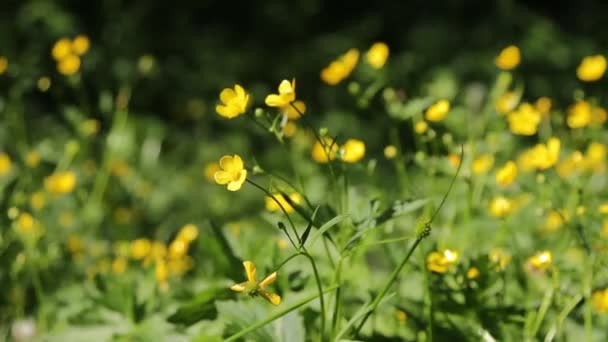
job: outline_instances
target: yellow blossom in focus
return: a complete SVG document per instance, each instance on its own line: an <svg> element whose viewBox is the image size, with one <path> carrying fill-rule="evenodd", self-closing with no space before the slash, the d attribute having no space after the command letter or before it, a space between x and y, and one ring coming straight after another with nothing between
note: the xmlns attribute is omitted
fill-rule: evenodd
<svg viewBox="0 0 608 342"><path fill-rule="evenodd" d="M77 36L72 40L71 45L71 51L78 55L82 55L86 53L90 47L90 43L89 39L86 35L82 35L82 34Z"/></svg>
<svg viewBox="0 0 608 342"><path fill-rule="evenodd" d="M585 82L596 81L600 79L604 74L606 70L607 64L606 58L602 55L595 55L591 56L588 56L583 59L576 70L577 76L580 80Z"/></svg>
<svg viewBox="0 0 608 342"><path fill-rule="evenodd" d="M57 69L62 75L69 76L75 74L80 68L81 62L79 56L71 54L60 60L57 64Z"/></svg>
<svg viewBox="0 0 608 342"><path fill-rule="evenodd" d="M585 127L591 123L592 111L592 106L586 101L580 100L570 107L568 111L567 122L568 127L573 128L581 128Z"/></svg>
<svg viewBox="0 0 608 342"><path fill-rule="evenodd" d="M443 273L447 272L449 268L457 262L459 256L457 252L447 249L444 250L433 252L428 255L427 260L427 269L433 272L439 273Z"/></svg>
<svg viewBox="0 0 608 342"><path fill-rule="evenodd" d="M151 244L150 240L146 239L137 239L133 241L132 241L130 249L131 251L131 257L136 260L143 260L150 253L151 249Z"/></svg>
<svg viewBox="0 0 608 342"><path fill-rule="evenodd" d="M492 216L497 217L503 217L509 214L513 210L513 206L512 202L508 199L502 196L497 196L491 200L490 205L490 212Z"/></svg>
<svg viewBox="0 0 608 342"><path fill-rule="evenodd" d="M0 152L0 176L7 175L10 171L12 166L12 162L8 154L4 153L5 152Z"/></svg>
<svg viewBox="0 0 608 342"><path fill-rule="evenodd" d="M476 267L472 267L468 269L466 273L466 277L469 279L475 279L479 277L480 273L479 269Z"/></svg>
<svg viewBox="0 0 608 342"><path fill-rule="evenodd" d="M349 76L356 66L359 59L360 52L356 49L349 49L346 53L330 63L330 64L321 71L321 79L326 83L330 85L336 85L344 79Z"/></svg>
<svg viewBox="0 0 608 342"><path fill-rule="evenodd" d="M127 267L127 259L123 257L118 257L113 260L111 267L113 273L119 274L124 273Z"/></svg>
<svg viewBox="0 0 608 342"><path fill-rule="evenodd" d="M552 105L552 102L550 98L544 96L537 99L534 104L535 109L543 116L549 113L551 109Z"/></svg>
<svg viewBox="0 0 608 342"><path fill-rule="evenodd" d="M72 48L70 40L66 38L62 38L57 41L53 46L51 52L52 57L58 62L62 60L72 53Z"/></svg>
<svg viewBox="0 0 608 342"><path fill-rule="evenodd" d="M294 102L293 101L293 106L290 104L282 108L282 112L287 115L288 119L291 120L297 120L301 117L300 113L303 114L305 113L307 108L305 103L302 101L298 100ZM297 108L292 108L295 106Z"/></svg>
<svg viewBox="0 0 608 342"><path fill-rule="evenodd" d="M355 163L361 160L365 155L366 149L365 144L363 141L356 139L348 139L345 144L341 146L342 156L342 160L348 163Z"/></svg>
<svg viewBox="0 0 608 342"><path fill-rule="evenodd" d="M384 149L384 154L385 158L390 159L391 159L395 158L398 152L397 148L393 145L387 145Z"/></svg>
<svg viewBox="0 0 608 342"><path fill-rule="evenodd" d="M290 213L294 211L294 208L290 204L284 197L282 194L272 194L276 201L270 197L265 197L265 205L267 210L272 212L277 211L281 211L280 205L276 202L277 200L287 213ZM296 204L302 203L302 197L297 193L293 193L289 195L290 201Z"/></svg>
<svg viewBox="0 0 608 342"><path fill-rule="evenodd" d="M475 158L472 162L472 167L471 165L472 173L475 174L483 174L489 171L492 167L494 163L494 156L489 154L485 154L487 155L481 155Z"/></svg>
<svg viewBox="0 0 608 342"><path fill-rule="evenodd" d="M426 110L425 115L425 119L429 121L436 122L442 121L446 116L450 110L450 102L444 99L438 101L432 105Z"/></svg>
<svg viewBox="0 0 608 342"><path fill-rule="evenodd" d="M514 161L508 161L504 166L497 171L496 176L496 182L501 186L507 186L513 183L517 176L517 167Z"/></svg>
<svg viewBox="0 0 608 342"><path fill-rule="evenodd" d="M278 94L271 94L266 97L265 100L266 105L273 107L277 107L281 108L287 106L296 99L296 81L294 78L291 83L287 80L283 80L280 84L278 88Z"/></svg>
<svg viewBox="0 0 608 342"><path fill-rule="evenodd" d="M46 200L44 192L40 191L36 191L38 192L33 193L30 198L30 206L35 210L39 210L43 208L46 204Z"/></svg>
<svg viewBox="0 0 608 342"><path fill-rule="evenodd" d="M76 176L74 172L70 171L61 171L53 174L45 178L44 184L47 191L56 194L63 194L72 192L76 185Z"/></svg>
<svg viewBox="0 0 608 342"><path fill-rule="evenodd" d="M215 180L214 176L216 172L222 170L217 162L209 162L205 164L203 172L204 176L208 181L212 182L216 181Z"/></svg>
<svg viewBox="0 0 608 342"><path fill-rule="evenodd" d="M246 292L251 296L255 296L259 295L274 305L279 305L281 302L281 297L274 293L268 292L265 287L275 282L277 278L277 272L272 273L258 283L256 277L256 267L254 263L250 261L244 261L243 263L246 273L247 281L242 283L236 284L230 287L231 290L238 292Z"/></svg>
<svg viewBox="0 0 608 342"><path fill-rule="evenodd" d="M510 70L516 67L520 64L521 59L521 55L520 50L516 45L510 45L503 49L495 59L495 63L497 67L503 70Z"/></svg>
<svg viewBox="0 0 608 342"><path fill-rule="evenodd" d="M604 313L608 312L608 288L606 288L602 290L597 290L593 292L592 299L592 304L595 309L600 313Z"/></svg>
<svg viewBox="0 0 608 342"><path fill-rule="evenodd" d="M425 133L428 129L428 124L423 120L419 120L421 121L417 121L414 125L414 130L417 134L421 134Z"/></svg>
<svg viewBox="0 0 608 342"><path fill-rule="evenodd" d="M498 248L493 248L490 252L488 256L489 260L494 264L496 265L498 270L504 270L509 263L510 263L512 257L503 250L504 249Z"/></svg>
<svg viewBox="0 0 608 342"><path fill-rule="evenodd" d="M40 156L37 151L32 150L28 152L27 153L25 157L25 163L28 167L32 168L36 168L39 165L40 161Z"/></svg>
<svg viewBox="0 0 608 342"><path fill-rule="evenodd" d="M541 115L531 104L527 103L522 103L518 108L518 109L508 114L507 118L511 132L514 134L528 136L536 134L539 125L541 121Z"/></svg>
<svg viewBox="0 0 608 342"><path fill-rule="evenodd" d="M330 160L334 160L338 151L338 146L333 139L326 137L322 138L323 146L319 141L315 141L311 151L311 155L313 160L319 163L326 163Z"/></svg>
<svg viewBox="0 0 608 342"><path fill-rule="evenodd" d="M240 189L242 185L245 181L247 176L247 171L244 167L244 164L240 156L236 155L232 156L224 156L220 159L219 164L221 170L216 172L214 175L215 180L217 184L223 185L227 184L227 189L230 191L236 191Z"/></svg>
<svg viewBox="0 0 608 342"><path fill-rule="evenodd" d="M375 42L366 53L366 59L369 64L375 69L379 69L384 66L389 55L389 48L386 43L380 42Z"/></svg>
<svg viewBox="0 0 608 342"><path fill-rule="evenodd" d="M4 74L8 67L8 60L6 57L2 56L0 56L0 75Z"/></svg>
<svg viewBox="0 0 608 342"><path fill-rule="evenodd" d="M177 239L185 241L189 243L193 242L198 236L199 235L199 231L197 226L193 224L185 224L180 230L177 236Z"/></svg>
<svg viewBox="0 0 608 342"><path fill-rule="evenodd" d="M531 257L527 260L527 264L535 271L542 271L546 269L551 266L552 262L552 256L551 252L547 251L543 251L537 253Z"/></svg>
<svg viewBox="0 0 608 342"><path fill-rule="evenodd" d="M243 87L238 84L234 85L234 89L228 88L223 89L220 94L220 99L222 103L216 106L216 111L219 115L229 119L231 119L237 116L246 112L249 101L249 94L245 91Z"/></svg>
<svg viewBox="0 0 608 342"><path fill-rule="evenodd" d="M496 111L501 114L506 114L512 111L516 108L519 103L521 97L521 93L514 92L512 91L508 91L503 94L497 99L496 106Z"/></svg>

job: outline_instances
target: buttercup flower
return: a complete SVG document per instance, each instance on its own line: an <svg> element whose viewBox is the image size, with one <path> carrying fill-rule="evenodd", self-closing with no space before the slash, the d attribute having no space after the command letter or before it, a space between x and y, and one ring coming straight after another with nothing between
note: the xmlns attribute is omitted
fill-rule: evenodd
<svg viewBox="0 0 608 342"><path fill-rule="evenodd" d="M593 125L597 125L599 126L604 124L608 119L608 112L605 108L599 107L594 107L592 111L591 120L591 124Z"/></svg>
<svg viewBox="0 0 608 342"><path fill-rule="evenodd" d="M433 252L428 255L427 260L427 267L430 271L438 273L443 273L447 272L449 268L457 262L459 255L457 252L447 249L444 250Z"/></svg>
<svg viewBox="0 0 608 342"><path fill-rule="evenodd" d="M389 48L385 43L381 42L375 42L366 53L366 59L369 64L375 69L379 69L383 67L389 55Z"/></svg>
<svg viewBox="0 0 608 342"><path fill-rule="evenodd" d="M581 128L585 127L590 124L592 116L592 108L590 104L586 101L580 100L570 107L568 113L567 121L567 125L571 128Z"/></svg>
<svg viewBox="0 0 608 342"><path fill-rule="evenodd" d="M510 262L512 257L505 251L501 248L496 247L491 250L488 256L488 257L490 261L491 262L496 265L498 270L504 270L506 267Z"/></svg>
<svg viewBox="0 0 608 342"><path fill-rule="evenodd" d="M475 158L472 162L472 167L471 165L472 173L475 174L481 174L485 173L491 169L494 163L494 158L492 155L486 154L488 155L481 155Z"/></svg>
<svg viewBox="0 0 608 342"><path fill-rule="evenodd" d="M289 120L297 120L301 117L300 113L304 114L306 111L306 104L302 101L297 101L293 102L293 107L292 105L288 105L283 108L282 107L283 114L284 112L287 116ZM297 110L293 108L294 105L297 109Z"/></svg>
<svg viewBox="0 0 608 342"><path fill-rule="evenodd" d="M503 186L507 186L513 183L517 176L517 168L516 164L512 161L508 161L504 166L497 171L496 176L496 181L499 185Z"/></svg>
<svg viewBox="0 0 608 342"><path fill-rule="evenodd" d="M543 251L538 253L537 253L528 259L527 264L535 271L543 271L550 267L552 263L552 256L551 252L547 251Z"/></svg>
<svg viewBox="0 0 608 342"><path fill-rule="evenodd" d="M605 168L605 162L607 153L607 149L606 145L596 142L592 142L588 147L585 154L585 165L587 169L597 172L602 172Z"/></svg>
<svg viewBox="0 0 608 342"><path fill-rule="evenodd" d="M90 43L89 38L85 35L80 35L76 36L71 43L71 51L78 55L82 55L86 53L90 47Z"/></svg>
<svg viewBox="0 0 608 342"><path fill-rule="evenodd" d="M280 84L278 88L278 94L271 94L266 97L265 100L266 105L273 107L285 107L295 100L296 96L296 82L294 78L291 83L287 80L283 80Z"/></svg>
<svg viewBox="0 0 608 342"><path fill-rule="evenodd" d="M345 54L341 56L336 60L332 62L325 68L321 72L321 79L325 82L330 85L335 85L337 84L350 75L353 70L358 62L360 53L357 49L349 49Z"/></svg>
<svg viewBox="0 0 608 342"><path fill-rule="evenodd" d="M442 121L448 113L450 109L450 102L446 100L439 100L428 108L425 113L425 119L429 121L436 122Z"/></svg>
<svg viewBox="0 0 608 342"><path fill-rule="evenodd" d="M503 217L509 214L512 210L514 206L510 200L502 196L499 196L492 199L490 203L490 212L492 216L497 217Z"/></svg>
<svg viewBox="0 0 608 342"><path fill-rule="evenodd" d="M496 106L496 111L501 114L506 114L510 112L516 108L519 103L522 94L512 91L506 92L497 99Z"/></svg>
<svg viewBox="0 0 608 342"><path fill-rule="evenodd" d="M511 112L508 116L508 121L510 129L513 134L522 135L528 136L536 134L539 125L541 121L541 115L531 104L527 103L522 103L516 111Z"/></svg>
<svg viewBox="0 0 608 342"><path fill-rule="evenodd" d="M398 152L397 148L393 145L387 145L384 149L384 154L385 158L390 159L391 159L395 158Z"/></svg>
<svg viewBox="0 0 608 342"><path fill-rule="evenodd" d="M228 184L227 187L229 191L236 191L240 189L242 185L245 181L247 176L247 171L244 167L244 164L240 156L235 155L233 156L224 156L220 159L219 164L221 170L216 172L214 176L216 183L221 185Z"/></svg>
<svg viewBox="0 0 608 342"><path fill-rule="evenodd" d="M236 284L230 287L231 290L238 292L246 292L251 296L255 296L259 295L274 305L279 305L281 302L281 297L277 294L268 292L265 287L275 282L277 278L277 272L274 272L267 276L265 279L258 283L256 279L256 267L254 263L250 261L244 261L243 264L246 273L247 281L242 283Z"/></svg>
<svg viewBox="0 0 608 342"><path fill-rule="evenodd" d="M361 160L365 155L366 149L365 144L363 141L356 139L348 139L345 143L341 148L343 152L342 156L342 160L349 163L355 163Z"/></svg>
<svg viewBox="0 0 608 342"><path fill-rule="evenodd" d="M330 160L334 160L338 151L338 146L333 139L326 137L322 138L324 146L319 141L315 141L315 142L312 148L311 155L313 160L319 163L326 163Z"/></svg>
<svg viewBox="0 0 608 342"><path fill-rule="evenodd" d="M282 194L272 194L276 199L283 207L288 214L294 211L294 209L289 203ZM274 199L270 197L265 197L265 206L268 211L277 211L281 210L280 206L276 203ZM289 195L289 199L296 204L300 204L302 201L302 197L297 193L293 193Z"/></svg>
<svg viewBox="0 0 608 342"><path fill-rule="evenodd" d="M600 313L604 313L608 312L608 288L604 288L606 289L594 291L592 297L592 304L596 310Z"/></svg>
<svg viewBox="0 0 608 342"><path fill-rule="evenodd" d="M62 38L57 41L53 46L51 52L52 57L57 61L59 61L71 54L71 44L70 40L66 38Z"/></svg>
<svg viewBox="0 0 608 342"><path fill-rule="evenodd" d="M562 214L556 210L551 210L547 215L544 226L543 225L543 230L548 233L554 232L562 226L564 222L564 218Z"/></svg>
<svg viewBox="0 0 608 342"><path fill-rule="evenodd" d="M58 172L51 175L46 178L44 183L47 190L52 193L59 194L63 194L72 192L76 185L76 175L71 171L61 171L63 172Z"/></svg>
<svg viewBox="0 0 608 342"><path fill-rule="evenodd" d="M556 170L559 176L563 178L566 178L574 174L577 174L583 171L585 167L585 162L584 155L579 151L575 151L563 161L562 161L556 166Z"/></svg>
<svg viewBox="0 0 608 342"><path fill-rule="evenodd" d="M12 164L12 162L8 154L4 153L5 152L0 152L0 176L6 175L10 171Z"/></svg>
<svg viewBox="0 0 608 342"><path fill-rule="evenodd" d="M607 67L607 63L606 58L602 55L595 55L591 56L588 56L583 59L576 70L577 76L581 81L590 82L599 80L603 76L605 72Z"/></svg>
<svg viewBox="0 0 608 342"><path fill-rule="evenodd" d="M72 75L76 73L79 69L81 64L80 58L76 55L70 54L58 62L57 67L58 71L62 74L66 76Z"/></svg>
<svg viewBox="0 0 608 342"><path fill-rule="evenodd" d="M428 129L428 124L423 120L419 120L421 121L417 121L414 125L414 130L416 133L421 134L425 133Z"/></svg>
<svg viewBox="0 0 608 342"><path fill-rule="evenodd" d="M221 116L231 119L241 114L245 113L249 102L249 94L245 91L243 87L238 84L234 85L234 89L228 88L223 89L220 95L220 99L222 104L216 106L216 112Z"/></svg>
<svg viewBox="0 0 608 342"><path fill-rule="evenodd" d="M520 64L521 57L520 50L516 45L510 45L502 50L496 58L495 63L497 67L503 70L510 70L514 68Z"/></svg>
<svg viewBox="0 0 608 342"><path fill-rule="evenodd" d="M552 100L548 97L544 96L537 99L534 104L535 109L542 115L544 116L544 115L548 114L551 109L552 105Z"/></svg>
<svg viewBox="0 0 608 342"><path fill-rule="evenodd" d="M472 267L468 269L466 273L466 277L469 279L475 279L479 277L480 273L479 269L476 267Z"/></svg>

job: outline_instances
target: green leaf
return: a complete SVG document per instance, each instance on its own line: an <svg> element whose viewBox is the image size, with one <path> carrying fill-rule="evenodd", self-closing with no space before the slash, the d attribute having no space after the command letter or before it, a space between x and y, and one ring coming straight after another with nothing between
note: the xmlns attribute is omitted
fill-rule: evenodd
<svg viewBox="0 0 608 342"><path fill-rule="evenodd" d="M349 215L338 215L332 219L327 222L316 231L310 239L310 241L309 245L313 245L316 240L331 228L341 222L345 219L349 217Z"/></svg>
<svg viewBox="0 0 608 342"><path fill-rule="evenodd" d="M214 303L217 300L230 299L234 297L234 293L227 288L223 287L213 287L205 290L200 293L191 301L183 305L173 314L168 319L169 322L179 324L191 325L203 319L215 319L217 315L217 311Z"/></svg>

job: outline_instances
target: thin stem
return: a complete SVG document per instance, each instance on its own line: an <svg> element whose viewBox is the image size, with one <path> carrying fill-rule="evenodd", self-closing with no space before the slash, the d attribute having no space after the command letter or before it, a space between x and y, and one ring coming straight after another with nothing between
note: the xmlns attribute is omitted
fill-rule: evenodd
<svg viewBox="0 0 608 342"><path fill-rule="evenodd" d="M331 337L333 338L338 331L340 319L339 318L341 314L341 288L337 288L335 296L335 302L333 315L332 320L332 330ZM338 262L335 273L334 284L340 284L341 280L341 272L342 268L343 258L341 257Z"/></svg>
<svg viewBox="0 0 608 342"><path fill-rule="evenodd" d="M314 260L306 250L303 246L304 251L303 255L307 257L309 260L313 269L314 274L319 294L320 305L321 309L321 341L325 341L325 326L326 314L324 302L323 291L320 277Z"/></svg>

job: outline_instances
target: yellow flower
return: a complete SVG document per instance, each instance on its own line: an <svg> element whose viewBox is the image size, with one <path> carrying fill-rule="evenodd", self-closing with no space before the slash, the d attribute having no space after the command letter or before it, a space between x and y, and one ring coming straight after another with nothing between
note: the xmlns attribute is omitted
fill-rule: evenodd
<svg viewBox="0 0 608 342"><path fill-rule="evenodd" d="M287 213L290 213L294 211L294 209L284 197L283 195L276 193L278 194L273 194L274 198L280 203ZM265 197L265 205L267 210L272 212L281 210L280 206L276 202L273 198L269 197ZM296 204L300 204L302 201L302 197L297 193L293 193L289 195L289 199Z"/></svg>
<svg viewBox="0 0 608 342"><path fill-rule="evenodd" d="M71 49L72 49L71 43L69 39L65 38L62 38L56 42L52 48L51 53L52 57L58 62L62 60L72 53Z"/></svg>
<svg viewBox="0 0 608 342"><path fill-rule="evenodd" d="M220 168L221 170L216 172L214 176L216 183L222 185L227 184L228 191L236 191L240 189L242 185L245 181L247 176L247 171L244 167L244 164L240 156L236 155L232 156L228 156L226 155L221 158L219 162Z"/></svg>
<svg viewBox="0 0 608 342"><path fill-rule="evenodd" d="M366 149L365 144L363 141L356 139L348 139L345 143L341 148L342 152L343 152L342 156L342 160L348 163L355 163L361 160L365 155Z"/></svg>
<svg viewBox="0 0 608 342"><path fill-rule="evenodd" d="M600 204L598 207L598 212L601 214L608 214L608 202L607 202Z"/></svg>
<svg viewBox="0 0 608 342"><path fill-rule="evenodd" d="M427 266L428 270L438 273L443 273L447 272L449 268L457 262L459 255L457 252L447 249L444 250L433 252L428 255L427 260Z"/></svg>
<svg viewBox="0 0 608 342"><path fill-rule="evenodd" d="M90 47L90 43L89 38L85 35L77 35L71 43L71 51L78 55L82 55L86 53Z"/></svg>
<svg viewBox="0 0 608 342"><path fill-rule="evenodd" d="M452 153L449 153L447 157L449 162L451 166L455 168L459 167L460 163L461 163L461 159L460 155Z"/></svg>
<svg viewBox="0 0 608 342"><path fill-rule="evenodd" d="M366 53L366 59L369 64L375 69L379 69L384 66L389 55L389 47L385 43L381 42L375 42Z"/></svg>
<svg viewBox="0 0 608 342"><path fill-rule="evenodd" d="M7 70L8 66L8 60L6 57L2 56L0 56L0 75L1 75Z"/></svg>
<svg viewBox="0 0 608 342"><path fill-rule="evenodd" d="M189 246L187 242L183 240L179 239L175 239L170 243L168 251L168 255L169 259L176 259L183 258L186 254L188 251Z"/></svg>
<svg viewBox="0 0 608 342"><path fill-rule="evenodd" d="M288 121L284 126L282 130L283 135L288 138L290 138L294 136L297 131L297 125L292 121Z"/></svg>
<svg viewBox="0 0 608 342"><path fill-rule="evenodd" d="M284 112L287 116L289 120L296 120L300 118L301 117L300 113L304 114L306 111L306 104L302 101L298 100L294 102L293 103L293 107L292 105L288 105L282 108L283 114ZM297 110L293 108L294 105L297 109Z"/></svg>
<svg viewBox="0 0 608 342"><path fill-rule="evenodd" d="M122 257L118 257L113 260L111 267L113 273L119 274L124 273L127 267L127 262L126 258Z"/></svg>
<svg viewBox="0 0 608 342"><path fill-rule="evenodd" d="M46 76L42 76L44 77L40 77L37 82L37 87L41 92L45 92L49 90L51 86L52 83L50 78Z"/></svg>
<svg viewBox="0 0 608 342"><path fill-rule="evenodd" d="M510 112L516 108L519 103L522 94L511 91L503 93L497 100L496 105L496 111L501 114L506 114Z"/></svg>
<svg viewBox="0 0 608 342"><path fill-rule="evenodd" d="M414 130L417 134L421 134L425 133L428 129L428 124L423 120L419 120L421 121L417 121L414 125Z"/></svg>
<svg viewBox="0 0 608 342"><path fill-rule="evenodd" d="M77 255L83 252L84 250L84 245L82 241L79 236L73 234L68 237L67 244L67 248L69 252L73 255Z"/></svg>
<svg viewBox="0 0 608 342"><path fill-rule="evenodd" d="M561 213L555 210L551 210L548 214L545 221L544 228L543 226L544 231L550 233L555 231L561 227L564 223L564 218Z"/></svg>
<svg viewBox="0 0 608 342"><path fill-rule="evenodd" d="M579 151L574 151L570 156L561 162L557 165L556 170L560 177L566 178L576 173L582 172L585 166L585 162L583 154Z"/></svg>
<svg viewBox="0 0 608 342"><path fill-rule="evenodd" d="M32 168L36 168L39 164L40 160L40 156L37 151L32 150L28 152L27 153L25 157L25 163L28 167Z"/></svg>
<svg viewBox="0 0 608 342"><path fill-rule="evenodd" d="M472 162L472 173L475 174L482 174L488 172L492 167L494 163L494 158L491 154L487 154L485 155L481 155L475 158Z"/></svg>
<svg viewBox="0 0 608 342"><path fill-rule="evenodd" d="M350 75L353 70L358 62L360 53L357 49L349 49L344 55L340 56L337 60L333 61L326 67L321 71L321 79L326 83L330 85L335 85L337 84Z"/></svg>
<svg viewBox="0 0 608 342"><path fill-rule="evenodd" d="M550 111L552 106L552 102L550 98L548 97L543 96L543 97L538 98L535 102L534 106L537 111L543 115L548 114Z"/></svg>
<svg viewBox="0 0 608 342"><path fill-rule="evenodd" d="M508 161L504 166L497 171L496 176L496 182L501 186L507 186L513 183L517 176L517 168L516 164L512 161Z"/></svg>
<svg viewBox="0 0 608 342"><path fill-rule="evenodd" d="M88 119L81 123L81 124L79 128L80 132L84 135L90 137L90 136L94 136L99 130L99 121L94 119Z"/></svg>
<svg viewBox="0 0 608 342"><path fill-rule="evenodd" d="M508 199L502 196L497 196L491 200L490 205L490 212L492 216L497 217L503 217L509 214L513 210L513 206L512 202Z"/></svg>
<svg viewBox="0 0 608 342"><path fill-rule="evenodd" d="M40 191L37 191L31 195L30 202L31 207L36 210L40 210L41 209L45 206L46 202L44 192Z"/></svg>
<svg viewBox="0 0 608 342"><path fill-rule="evenodd" d="M590 124L592 116L592 108L590 104L586 101L580 100L570 107L568 113L567 121L567 125L571 128L581 128L585 127Z"/></svg>
<svg viewBox="0 0 608 342"><path fill-rule="evenodd" d="M605 145L597 142L592 142L588 147L585 154L585 164L586 168L593 171L600 172L605 169L605 164L607 149Z"/></svg>
<svg viewBox="0 0 608 342"><path fill-rule="evenodd" d="M26 212L23 212L19 214L17 221L17 228L20 232L25 234L30 233L34 230L35 225L35 221L32 215Z"/></svg>
<svg viewBox="0 0 608 342"><path fill-rule="evenodd" d="M504 251L503 249L499 248L493 248L490 252L488 256L490 261L491 262L496 265L498 270L504 270L511 260L511 256Z"/></svg>
<svg viewBox="0 0 608 342"><path fill-rule="evenodd" d="M406 313L402 310L396 310L395 315L395 316L397 319L401 324L405 324L407 321L407 317L408 317Z"/></svg>
<svg viewBox="0 0 608 342"><path fill-rule="evenodd" d="M131 257L136 260L143 260L150 253L151 249L151 242L147 239L137 239L131 242Z"/></svg>
<svg viewBox="0 0 608 342"><path fill-rule="evenodd" d="M72 192L76 185L76 176L74 172L70 171L61 171L53 174L45 178L45 186L46 190L52 193L59 194L63 194Z"/></svg>
<svg viewBox="0 0 608 342"><path fill-rule="evenodd" d="M180 230L177 236L177 239L185 241L188 243L192 242L198 237L199 231L197 226L193 224L185 224Z"/></svg>
<svg viewBox="0 0 608 342"><path fill-rule="evenodd" d="M249 102L249 94L245 91L243 87L238 84L234 85L234 89L228 88L223 89L220 94L220 99L222 104L216 106L216 112L221 116L231 119L241 114L245 113Z"/></svg>
<svg viewBox="0 0 608 342"><path fill-rule="evenodd" d="M541 121L541 115L531 104L527 103L522 103L517 110L510 113L507 118L509 125L510 129L513 134L530 136L535 134Z"/></svg>
<svg viewBox="0 0 608 342"><path fill-rule="evenodd" d="M603 125L608 119L608 113L605 108L600 107L596 107L592 109L591 124L596 125Z"/></svg>
<svg viewBox="0 0 608 342"><path fill-rule="evenodd" d="M203 172L204 176L208 181L212 182L215 180L214 176L216 172L221 170L219 164L216 162L207 162L209 163L205 164Z"/></svg>
<svg viewBox="0 0 608 342"><path fill-rule="evenodd" d="M319 163L326 163L330 160L334 160L338 151L338 147L334 140L325 136L322 140L324 145L323 145L318 141L315 142L312 148L311 155L313 160Z"/></svg>
<svg viewBox="0 0 608 342"><path fill-rule="evenodd" d="M547 169L553 166L558 162L559 158L561 143L558 138L553 137L548 140L546 144L537 144L533 150L535 155L536 165L537 169L543 170Z"/></svg>
<svg viewBox="0 0 608 342"><path fill-rule="evenodd" d="M606 70L607 64L606 58L602 55L594 55L583 58L577 69L577 77L582 81L588 82L592 81L596 81L600 79L604 74Z"/></svg>
<svg viewBox="0 0 608 342"><path fill-rule="evenodd" d="M426 111L425 116L426 120L434 122L438 122L443 120L449 112L450 108L450 102L444 99L438 101L429 107Z"/></svg>
<svg viewBox="0 0 608 342"><path fill-rule="evenodd" d="M275 282L277 278L277 272L274 272L267 276L265 279L258 283L256 279L256 267L254 263L250 261L244 261L243 263L246 273L247 281L242 283L236 284L230 287L231 290L238 292L246 292L251 296L255 296L259 295L274 305L279 305L281 302L281 297L277 294L268 292L265 287Z"/></svg>
<svg viewBox="0 0 608 342"><path fill-rule="evenodd" d="M58 61L57 65L57 69L62 75L69 76L75 74L80 68L81 62L79 56L72 54L70 54Z"/></svg>
<svg viewBox="0 0 608 342"><path fill-rule="evenodd" d="M5 152L0 152L0 176L7 175L10 171L12 166L12 162L8 154L4 153Z"/></svg>
<svg viewBox="0 0 608 342"><path fill-rule="evenodd" d="M552 256L551 252L547 251L543 251L537 253L528 259L527 263L533 270L538 271L542 271L546 269L551 266L552 262Z"/></svg>
<svg viewBox="0 0 608 342"><path fill-rule="evenodd" d="M157 282L160 286L162 289L166 289L169 274L166 261L161 259L156 261L155 268L155 277Z"/></svg>
<svg viewBox="0 0 608 342"><path fill-rule="evenodd" d="M520 64L521 59L521 55L520 50L516 45L510 45L503 49L495 59L495 63L497 67L503 70L510 70L516 67Z"/></svg>
<svg viewBox="0 0 608 342"><path fill-rule="evenodd" d="M594 292L592 296L592 304L598 312L603 313L604 313L608 312L608 288L606 288L606 289L594 291Z"/></svg>
<svg viewBox="0 0 608 342"><path fill-rule="evenodd" d="M398 152L397 148L393 145L389 145L384 148L384 154L385 158L390 159L391 159L395 158Z"/></svg>
<svg viewBox="0 0 608 342"><path fill-rule="evenodd" d="M479 269L476 267L472 267L468 269L466 273L466 277L469 279L475 279L479 277L480 273Z"/></svg>
<svg viewBox="0 0 608 342"><path fill-rule="evenodd" d="M291 102L295 101L296 97L296 81L294 78L291 83L287 80L283 80L280 84L278 88L278 94L271 94L266 97L265 100L266 105L273 107L279 107L279 108L288 106Z"/></svg>

